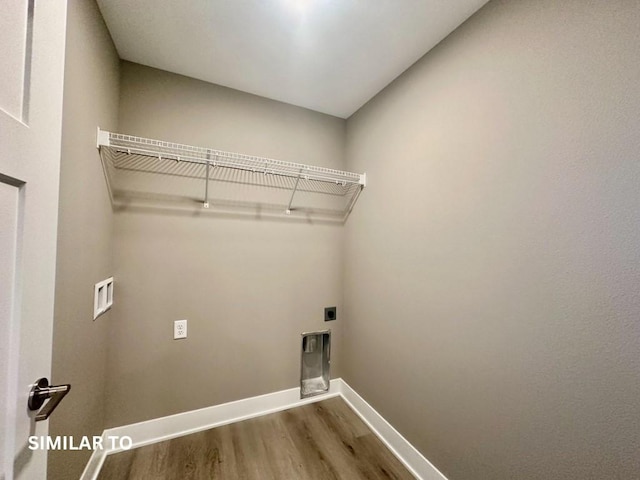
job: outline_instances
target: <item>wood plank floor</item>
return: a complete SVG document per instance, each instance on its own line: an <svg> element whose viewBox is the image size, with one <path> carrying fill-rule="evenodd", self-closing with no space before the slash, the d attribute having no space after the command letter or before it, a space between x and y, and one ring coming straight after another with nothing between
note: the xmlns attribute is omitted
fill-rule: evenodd
<svg viewBox="0 0 640 480"><path fill-rule="evenodd" d="M97 480L202 480L206 479L255 480L314 480L337 479L353 480L366 479L415 479L410 473L368 428L339 396L329 399L284 411L220 427L108 456Z"/></svg>

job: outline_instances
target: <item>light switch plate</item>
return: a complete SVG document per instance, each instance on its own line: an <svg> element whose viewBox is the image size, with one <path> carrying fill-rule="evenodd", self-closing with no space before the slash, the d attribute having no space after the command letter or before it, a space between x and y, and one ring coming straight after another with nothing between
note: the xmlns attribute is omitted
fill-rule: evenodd
<svg viewBox="0 0 640 480"><path fill-rule="evenodd" d="M178 339L187 338L187 321L186 319L184 320L178 320L174 322L174 339Z"/></svg>

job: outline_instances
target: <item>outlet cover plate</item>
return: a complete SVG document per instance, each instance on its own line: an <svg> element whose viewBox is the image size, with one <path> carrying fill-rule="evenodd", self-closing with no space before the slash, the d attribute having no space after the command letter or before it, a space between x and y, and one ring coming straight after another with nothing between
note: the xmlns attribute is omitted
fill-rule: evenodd
<svg viewBox="0 0 640 480"><path fill-rule="evenodd" d="M184 320L178 320L174 322L174 339L178 339L187 338L187 321L186 319Z"/></svg>

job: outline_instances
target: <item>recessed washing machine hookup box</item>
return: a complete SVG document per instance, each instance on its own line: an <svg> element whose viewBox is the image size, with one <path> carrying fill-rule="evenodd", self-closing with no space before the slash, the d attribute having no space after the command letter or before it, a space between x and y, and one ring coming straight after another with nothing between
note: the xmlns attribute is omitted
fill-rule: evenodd
<svg viewBox="0 0 640 480"><path fill-rule="evenodd" d="M304 398L328 392L330 384L330 360L331 330L323 330L325 331L311 332L302 334L301 352L301 374L300 397Z"/></svg>

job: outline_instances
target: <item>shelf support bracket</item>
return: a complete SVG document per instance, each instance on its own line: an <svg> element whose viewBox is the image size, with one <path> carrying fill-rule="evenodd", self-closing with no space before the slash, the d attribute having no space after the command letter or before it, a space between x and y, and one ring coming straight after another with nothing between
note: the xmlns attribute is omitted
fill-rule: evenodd
<svg viewBox="0 0 640 480"><path fill-rule="evenodd" d="M205 194L204 198L203 207L207 209L210 207L209 200L209 182L211 163L210 165L211 152L207 153L206 171L205 188Z"/></svg>
<svg viewBox="0 0 640 480"><path fill-rule="evenodd" d="M293 200L294 197L297 190L300 179L302 175L303 169L301 169L297 177L295 185L287 208L285 212L288 215L292 214L291 213L291 207Z"/></svg>
<svg viewBox="0 0 640 480"><path fill-rule="evenodd" d="M209 186L210 164L208 161L206 164L206 170L205 191L205 195L203 205L203 207L208 209L210 207L209 200L209 192L208 194Z"/></svg>

